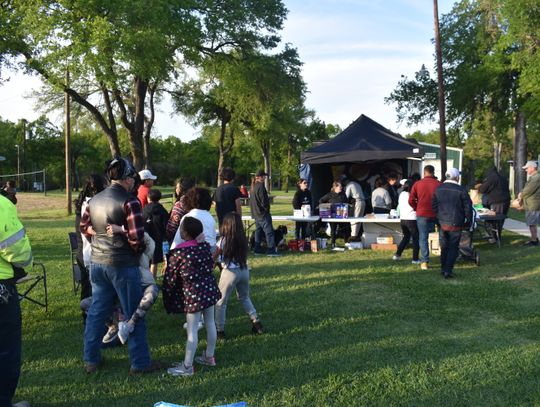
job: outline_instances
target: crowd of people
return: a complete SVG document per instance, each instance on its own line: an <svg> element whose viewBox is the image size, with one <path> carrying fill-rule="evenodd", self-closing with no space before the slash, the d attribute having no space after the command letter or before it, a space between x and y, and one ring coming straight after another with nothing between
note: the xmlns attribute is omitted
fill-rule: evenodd
<svg viewBox="0 0 540 407"><path fill-rule="evenodd" d="M108 164L105 176L91 175L76 201L76 228L80 233L80 251L78 261L83 274L81 294L81 308L85 327L83 356L86 372L94 373L102 363L101 348L119 343L127 344L131 363L130 374L143 374L166 368L164 364L151 358L146 336L145 316L157 299L159 291L156 281L161 263L165 263L161 288L166 312L186 315L187 340L183 360L167 368L168 373L174 376L188 376L194 374L194 363L215 366L215 347L217 339L225 339L226 308L231 294L235 291L250 320L252 333L261 334L265 332L249 294L248 242L241 219L241 191L232 183L236 176L232 169L224 168L220 175L223 182L213 195L207 188L198 187L193 178L183 178L177 182L174 195L175 201L169 214L160 202L162 193L154 187L155 176L148 168L137 173L129 161L117 156ZM265 206L266 190L256 187L257 180L264 179L265 174L259 171L252 189L252 201L260 206L260 228L269 216L269 206ZM201 356L195 357L198 340L198 331L203 325L207 335L207 345ZM219 228L219 240L216 233L216 224L209 210L215 201ZM215 264L220 268L219 283L213 273Z"/></svg>
<svg viewBox="0 0 540 407"><path fill-rule="evenodd" d="M234 290L248 317L253 334L264 334L263 326L250 296L250 268L247 261L249 247L242 220L242 201L247 193L234 186L235 172L227 167L220 174L222 183L212 195L208 189L199 187L193 178L180 178L175 187L175 201L169 214L160 202L161 192L154 188L155 175L148 169L137 172L129 161L118 157L109 162L104 175L91 175L75 202L79 249L77 258L82 274L80 307L83 312L85 372L94 373L103 363L101 349L114 343L128 344L131 374L143 374L166 368L164 364L152 359L147 341L145 317L157 299L160 289L156 281L160 267L164 271L161 289L166 312L174 314L185 314L187 338L183 360L168 367L167 372L174 376L191 376L195 373L194 364L216 366L215 351L217 340L226 338L226 310L231 295ZM462 230L469 228L474 219L473 207L467 191L459 183L460 173L455 167L446 171L444 183L436 179L433 166L426 165L422 179L417 175L401 180L394 174L375 178L372 192L346 173L333 182L330 192L319 199L319 203L350 204L352 217L361 217L368 211L385 214L396 208L404 236L392 258L398 262L412 239L412 262L426 271L430 264L428 236L438 224L441 253L441 273L444 278L452 278ZM20 309L15 283L32 265L32 251L24 229L17 217L14 185L8 182L0 194L0 241L5 243L0 258L0 323L4 332L1 339L0 405L10 405L17 385L20 369L21 329ZM267 174L261 170L256 173L248 196L252 216L255 221L254 253L278 256L268 194L264 184ZM502 217L490 226L493 233L499 233L510 205L508 182L494 167L476 187L483 195L483 205ZM524 166L529 178L518 199L523 205L531 236L526 246L539 246L537 226L540 221L540 176L537 162L530 161ZM292 204L295 209L315 205L306 179L299 179ZM197 357L198 331L203 325L207 334L206 349ZM298 221L294 237L301 239L308 237L307 222ZM361 224L353 224L346 238L358 239L362 236ZM218 236L214 219L210 212L214 201L219 227ZM333 244L340 223L331 223ZM220 270L219 282L214 277L215 266ZM25 401L13 406L29 406ZM266 244L267 252L262 249L263 240Z"/></svg>

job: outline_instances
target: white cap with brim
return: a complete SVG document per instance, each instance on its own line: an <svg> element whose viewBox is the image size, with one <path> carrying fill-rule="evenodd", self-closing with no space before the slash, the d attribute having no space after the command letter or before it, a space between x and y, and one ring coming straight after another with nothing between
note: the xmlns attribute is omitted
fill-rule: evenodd
<svg viewBox="0 0 540 407"><path fill-rule="evenodd" d="M141 170L139 173L139 175L142 181L149 179L152 180L156 180L158 176L154 176L151 172L150 170L144 169L146 170Z"/></svg>
<svg viewBox="0 0 540 407"><path fill-rule="evenodd" d="M447 179L448 178L459 178L460 174L460 171L456 168L451 168L447 170L445 175Z"/></svg>
<svg viewBox="0 0 540 407"><path fill-rule="evenodd" d="M525 169L530 168L536 168L538 167L538 163L537 162L533 160L530 160L521 168Z"/></svg>

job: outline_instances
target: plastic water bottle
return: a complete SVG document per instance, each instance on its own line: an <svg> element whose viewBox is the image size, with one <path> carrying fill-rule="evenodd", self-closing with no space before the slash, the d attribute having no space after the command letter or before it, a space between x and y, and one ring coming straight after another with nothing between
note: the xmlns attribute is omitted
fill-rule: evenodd
<svg viewBox="0 0 540 407"><path fill-rule="evenodd" d="M170 247L168 241L163 241L162 245L162 249L163 253L164 262L167 263L167 260Z"/></svg>

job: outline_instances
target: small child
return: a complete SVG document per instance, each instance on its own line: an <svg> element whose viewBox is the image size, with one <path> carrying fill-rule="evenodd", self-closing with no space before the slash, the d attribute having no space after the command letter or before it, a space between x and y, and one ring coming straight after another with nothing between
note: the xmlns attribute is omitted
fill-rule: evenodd
<svg viewBox="0 0 540 407"><path fill-rule="evenodd" d="M112 317L106 323L108 330L101 342L106 343L112 342L117 336L122 344L127 343L129 336L134 330L136 323L145 316L146 312L153 306L158 296L159 291L155 281L149 269L150 261L154 252L155 244L152 238L145 231L144 236L145 251L140 255L139 264L139 268L141 275L141 283L143 290L143 295L137 308L129 320L123 322L121 313L114 312ZM109 225L107 228L107 234L120 233L125 233L124 229L119 225ZM92 297L89 297L81 302L81 308L88 308L91 303Z"/></svg>
<svg viewBox="0 0 540 407"><path fill-rule="evenodd" d="M214 305L221 297L213 273L214 264L208 243L197 239L203 232L203 225L198 219L191 217L184 217L180 226L180 231L183 242L170 251L168 264L165 273L163 283L163 296L165 309L170 313L186 313L187 327L187 340L184 361L179 363L168 369L168 373L174 376L190 376L194 374L193 362L209 366L216 366L214 354L217 337L214 319ZM198 341L198 325L202 314L204 315L207 338L207 347L200 357L195 357Z"/></svg>
<svg viewBox="0 0 540 407"><path fill-rule="evenodd" d="M237 296L252 323L252 332L256 334L263 334L263 328L249 294L249 281L250 277L249 270L247 263L248 243L244 230L241 217L239 214L231 212L225 215L220 230L221 239L218 242L215 257L220 263L222 269L219 283L219 287L221 294L221 298L216 305L216 318L217 336L221 339L225 339L225 333L224 328L225 324L227 303L233 290L236 289Z"/></svg>
<svg viewBox="0 0 540 407"><path fill-rule="evenodd" d="M165 240L166 228L169 217L168 213L161 203L159 202L162 196L161 192L156 189L151 189L148 194L149 203L143 209L143 217L145 224L145 230L155 242L155 250L150 260L150 271L155 279L157 276L157 272L158 264L163 262L164 255L163 250L163 241Z"/></svg>
<svg viewBox="0 0 540 407"><path fill-rule="evenodd" d="M141 277L141 284L143 288L143 295L137 308L129 320L125 321L120 321L118 325L118 337L123 345L127 343L130 334L134 331L136 323L145 316L146 312L151 308L157 299L159 292L156 282L150 270L150 264L155 248L155 243L148 233L145 232L144 237L144 242L146 246L144 252L140 255L139 266Z"/></svg>

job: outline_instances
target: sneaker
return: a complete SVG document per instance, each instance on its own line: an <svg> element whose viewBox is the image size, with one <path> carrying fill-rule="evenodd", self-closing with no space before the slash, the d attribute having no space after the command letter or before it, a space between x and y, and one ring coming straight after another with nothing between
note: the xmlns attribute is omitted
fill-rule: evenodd
<svg viewBox="0 0 540 407"><path fill-rule="evenodd" d="M13 404L12 403L12 407L31 407L30 403L27 401L20 401L20 402Z"/></svg>
<svg viewBox="0 0 540 407"><path fill-rule="evenodd" d="M167 368L167 373L173 376L191 376L193 375L195 370L193 366L188 366L190 367L185 366L184 362L179 363L181 364L175 366L168 369Z"/></svg>
<svg viewBox="0 0 540 407"><path fill-rule="evenodd" d="M118 327L115 325L111 325L113 326L110 326L107 332L104 336L102 340L102 343L109 343L115 340L118 336Z"/></svg>
<svg viewBox="0 0 540 407"><path fill-rule="evenodd" d="M127 322L121 321L120 323L119 321L118 332L118 337L120 341L122 344L126 344L129 338L129 335L133 332L134 328L134 325Z"/></svg>
<svg viewBox="0 0 540 407"><path fill-rule="evenodd" d="M199 321L198 326L198 330L202 329L204 327L204 323L203 321ZM183 324L183 329L187 330L187 322Z"/></svg>
<svg viewBox="0 0 540 407"><path fill-rule="evenodd" d="M264 332L262 324L260 321L256 321L252 322L252 332L257 335L263 334Z"/></svg>
<svg viewBox="0 0 540 407"><path fill-rule="evenodd" d="M87 374L91 374L95 373L102 364L103 362L103 360L97 363L85 363L85 368L84 366L85 371Z"/></svg>
<svg viewBox="0 0 540 407"><path fill-rule="evenodd" d="M453 278L453 274L451 273L444 273L443 276L446 280L447 279Z"/></svg>
<svg viewBox="0 0 540 407"><path fill-rule="evenodd" d="M421 270L428 270L429 268L429 266L427 262L421 262Z"/></svg>
<svg viewBox="0 0 540 407"><path fill-rule="evenodd" d="M412 260L412 261L411 263L416 265L421 264L421 261L419 260Z"/></svg>
<svg viewBox="0 0 540 407"><path fill-rule="evenodd" d="M254 249L253 254L257 256L258 255L264 255L265 253L261 251L255 251Z"/></svg>
<svg viewBox="0 0 540 407"><path fill-rule="evenodd" d="M159 361L152 361L148 367L141 369L130 368L129 373L131 375L135 375L152 373L161 370L165 368L165 364Z"/></svg>
<svg viewBox="0 0 540 407"><path fill-rule="evenodd" d="M199 356L195 357L194 361L199 364L209 366L216 366L216 363L215 356L207 357L205 352L204 350L201 356Z"/></svg>
<svg viewBox="0 0 540 407"><path fill-rule="evenodd" d="M537 239L536 241L532 241L532 240L524 244L523 245L523 246L528 247L538 246L539 244L539 240Z"/></svg>
<svg viewBox="0 0 540 407"><path fill-rule="evenodd" d="M394 261L398 261L402 258L401 257L397 255L393 255L392 260Z"/></svg>
<svg viewBox="0 0 540 407"><path fill-rule="evenodd" d="M217 339L220 340L225 340L226 338L226 336L225 331L217 331Z"/></svg>
<svg viewBox="0 0 540 407"><path fill-rule="evenodd" d="M276 250L275 252L271 252L267 253L267 256L270 257L279 257L281 256Z"/></svg>

